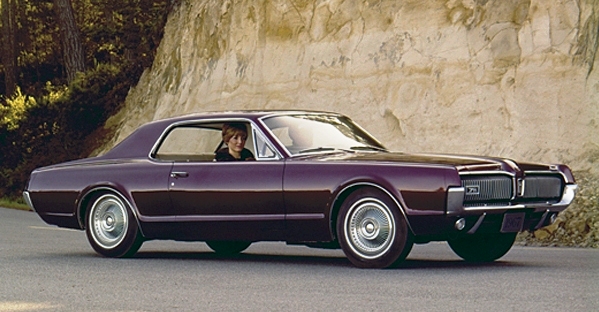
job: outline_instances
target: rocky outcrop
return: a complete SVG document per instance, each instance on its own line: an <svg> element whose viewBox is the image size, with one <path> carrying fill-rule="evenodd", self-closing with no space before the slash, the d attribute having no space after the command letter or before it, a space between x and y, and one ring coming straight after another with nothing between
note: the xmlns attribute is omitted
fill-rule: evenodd
<svg viewBox="0 0 599 312"><path fill-rule="evenodd" d="M258 109L322 109L345 113L356 120L392 149L413 152L469 153L501 156L532 161L568 163L576 171L598 174L599 140L598 132L599 74L597 59L599 16L599 0L544 1L540 0L373 0L365 1L321 0L182 0L170 16L154 65L144 73L138 85L129 94L125 109L109 121L109 125L119 128L113 144L147 121L186 113L215 110Z"/></svg>
<svg viewBox="0 0 599 312"><path fill-rule="evenodd" d="M536 161L569 163L577 170L596 170L593 155L599 155L597 100L599 96L599 76L594 66L597 47L598 1L528 1L520 0L470 1L466 0L434 1L308 1L290 0L268 1L203 1L183 0L169 18L164 37L153 67L145 72L138 85L129 95L125 110L111 122L119 124L117 142L142 123L155 119L192 112L211 110L297 108L334 110L348 114L395 150L453 152L496 155Z"/></svg>

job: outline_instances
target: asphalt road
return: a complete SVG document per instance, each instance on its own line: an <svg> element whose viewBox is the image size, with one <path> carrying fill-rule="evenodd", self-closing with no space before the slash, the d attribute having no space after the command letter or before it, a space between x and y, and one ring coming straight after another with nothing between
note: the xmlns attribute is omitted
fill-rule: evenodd
<svg viewBox="0 0 599 312"><path fill-rule="evenodd" d="M583 249L515 247L503 258L491 264L478 265L462 262L443 242L416 246L402 267L390 270L363 270L352 267L340 251L321 250L275 243L256 243L239 256L232 258L219 257L212 253L205 244L158 241L145 243L134 259L110 259L97 256L88 244L84 232L60 229L46 225L32 212L0 209L0 311L247 311L288 311L293 310L350 311L599 311L599 250Z"/></svg>

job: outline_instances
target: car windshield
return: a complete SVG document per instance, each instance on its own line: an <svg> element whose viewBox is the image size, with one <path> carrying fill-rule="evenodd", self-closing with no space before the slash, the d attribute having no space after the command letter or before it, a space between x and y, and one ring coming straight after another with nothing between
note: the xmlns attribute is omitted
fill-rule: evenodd
<svg viewBox="0 0 599 312"><path fill-rule="evenodd" d="M263 120L265 124L292 155L308 153L327 152L339 150L350 151L379 151L386 150L384 146L345 116L331 115L307 114L299 114L295 115L290 115L270 117Z"/></svg>

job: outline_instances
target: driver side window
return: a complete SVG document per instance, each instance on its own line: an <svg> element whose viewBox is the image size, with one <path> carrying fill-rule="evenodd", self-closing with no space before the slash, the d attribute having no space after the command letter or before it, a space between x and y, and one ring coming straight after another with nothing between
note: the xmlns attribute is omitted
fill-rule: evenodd
<svg viewBox="0 0 599 312"><path fill-rule="evenodd" d="M184 162L202 162L213 161L215 150L220 144L222 140L221 131L219 125L184 125L172 129L167 135L161 144L154 156L156 158L162 160Z"/></svg>

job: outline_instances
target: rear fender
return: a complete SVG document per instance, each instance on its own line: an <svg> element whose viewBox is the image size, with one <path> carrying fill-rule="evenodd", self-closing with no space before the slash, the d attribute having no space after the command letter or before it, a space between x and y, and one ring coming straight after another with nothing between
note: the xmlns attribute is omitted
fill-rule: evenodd
<svg viewBox="0 0 599 312"><path fill-rule="evenodd" d="M85 218L89 204L101 194L112 193L116 195L122 200L130 205L130 207L143 237L143 231L139 219L139 212L131 194L121 191L125 189L113 183L106 183L87 188L84 192L81 192L82 196L78 200L77 216L81 229L85 229Z"/></svg>

